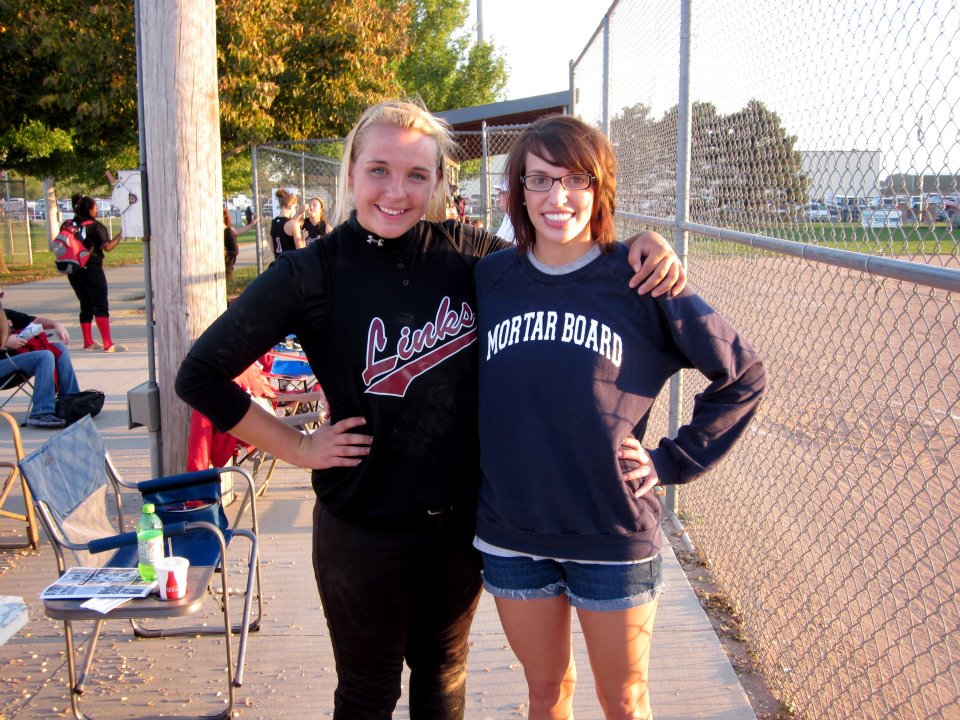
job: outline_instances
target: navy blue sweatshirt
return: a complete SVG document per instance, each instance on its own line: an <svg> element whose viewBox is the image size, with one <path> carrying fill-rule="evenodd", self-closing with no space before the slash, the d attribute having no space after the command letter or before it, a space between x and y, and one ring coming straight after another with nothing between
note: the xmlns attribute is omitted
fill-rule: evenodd
<svg viewBox="0 0 960 720"><path fill-rule="evenodd" d="M649 452L661 484L686 483L718 461L741 435L756 410L767 380L761 359L728 322L689 288L675 298L639 296L626 285L632 272L626 261L627 248L617 245L615 250L566 275L544 275L515 249L502 250L480 261L475 271L480 341L480 425L482 478L480 488L477 536L492 545L533 555L587 561L631 561L653 556L660 548L660 501L651 492L637 499L622 478L616 452L623 438L632 434L642 441L652 404L667 379L680 368L696 368L712 382L696 399L692 418L673 439L663 439Z"/></svg>

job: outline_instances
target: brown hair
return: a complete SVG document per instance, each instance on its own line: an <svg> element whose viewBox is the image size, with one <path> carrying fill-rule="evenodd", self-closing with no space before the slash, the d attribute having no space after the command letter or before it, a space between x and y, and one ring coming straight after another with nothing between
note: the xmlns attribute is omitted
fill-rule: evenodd
<svg viewBox="0 0 960 720"><path fill-rule="evenodd" d="M281 188L276 191L275 195L283 209L291 207L295 202L297 198L296 194L293 193L284 188Z"/></svg>
<svg viewBox="0 0 960 720"><path fill-rule="evenodd" d="M223 208L222 213L223 211L223 222L225 228L232 227L232 219L229 211L227 208Z"/></svg>
<svg viewBox="0 0 960 720"><path fill-rule="evenodd" d="M323 200L319 197L312 197L308 200L308 204L315 200L319 203L320 207L320 222L325 224L327 220L326 216L325 207Z"/></svg>
<svg viewBox="0 0 960 720"><path fill-rule="evenodd" d="M528 252L535 242L535 230L525 207L525 191L521 177L526 173L525 161L528 152L552 164L569 168L571 172L588 173L594 176L593 188L594 196L590 226L592 239L605 251L611 250L616 240L614 221L616 182L616 160L609 142L600 131L571 116L554 115L541 118L528 127L512 147L506 163L506 177L511 189L508 200L508 212L515 231L516 244L522 252Z"/></svg>

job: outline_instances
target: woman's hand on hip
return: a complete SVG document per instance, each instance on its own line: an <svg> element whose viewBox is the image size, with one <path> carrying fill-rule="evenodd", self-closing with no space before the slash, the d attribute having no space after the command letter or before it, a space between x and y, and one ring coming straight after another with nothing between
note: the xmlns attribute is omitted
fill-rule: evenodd
<svg viewBox="0 0 960 720"><path fill-rule="evenodd" d="M634 496L638 498L646 494L658 484L658 475L649 455L637 439L628 435L622 442L617 452L617 457L621 462L621 469L625 465L632 468L623 472L622 477L624 483L638 482L637 490L632 490Z"/></svg>
<svg viewBox="0 0 960 720"><path fill-rule="evenodd" d="M373 436L350 432L351 429L367 424L363 417L351 417L333 424L326 424L308 435L303 435L303 456L306 460L305 465L310 468L321 469L336 467L355 467L369 454Z"/></svg>

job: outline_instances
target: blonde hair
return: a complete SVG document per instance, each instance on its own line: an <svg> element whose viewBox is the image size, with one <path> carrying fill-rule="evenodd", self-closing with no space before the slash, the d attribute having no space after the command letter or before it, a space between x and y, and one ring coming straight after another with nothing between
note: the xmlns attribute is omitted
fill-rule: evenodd
<svg viewBox="0 0 960 720"><path fill-rule="evenodd" d="M444 121L434 116L419 103L394 100L376 104L366 110L345 140L343 160L341 164L338 184L334 225L338 225L347 220L354 207L353 199L349 187L349 176L351 167L362 148L366 132L374 126L390 126L418 132L435 140L438 146L437 171L438 182L426 212L426 217L442 219L445 215L445 203L448 161L454 156L456 145L452 138L449 125Z"/></svg>

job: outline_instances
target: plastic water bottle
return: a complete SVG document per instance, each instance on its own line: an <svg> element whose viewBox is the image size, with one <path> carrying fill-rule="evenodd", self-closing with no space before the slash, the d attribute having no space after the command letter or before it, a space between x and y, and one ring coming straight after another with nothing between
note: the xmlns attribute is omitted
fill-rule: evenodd
<svg viewBox="0 0 960 720"><path fill-rule="evenodd" d="M136 532L138 544L138 570L141 578L146 581L156 580L155 562L164 556L163 541L163 526L161 521L155 513L155 506L151 503L145 503L142 509L142 514L136 526Z"/></svg>

